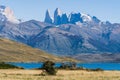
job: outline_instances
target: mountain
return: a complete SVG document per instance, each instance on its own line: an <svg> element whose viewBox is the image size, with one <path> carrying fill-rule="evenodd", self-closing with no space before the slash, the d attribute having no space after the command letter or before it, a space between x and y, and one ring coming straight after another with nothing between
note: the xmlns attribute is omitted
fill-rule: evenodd
<svg viewBox="0 0 120 80"><path fill-rule="evenodd" d="M15 18L13 11L8 7L4 6L0 6L0 21L4 21L2 22L6 21L9 21L15 23L19 23L20 21L19 20Z"/></svg>
<svg viewBox="0 0 120 80"><path fill-rule="evenodd" d="M77 22L83 22L82 17L81 19L81 14L79 13L71 13L70 16L70 21L68 22L75 24Z"/></svg>
<svg viewBox="0 0 120 80"><path fill-rule="evenodd" d="M88 15L88 14L81 13L77 12L78 13L74 12L73 12L68 15L66 13L62 13L60 9L58 8L57 7L54 13L54 18L53 20L51 16L50 15L50 14L48 10L46 12L45 21L44 22L57 25L66 24L71 24L84 23L99 23L100 21L97 17Z"/></svg>
<svg viewBox="0 0 120 80"><path fill-rule="evenodd" d="M63 15L62 13L61 20L61 24L67 24L68 22L68 18L66 13L64 13Z"/></svg>
<svg viewBox="0 0 120 80"><path fill-rule="evenodd" d="M73 58L77 59L84 62L112 62L117 63L115 62L119 63L120 61L120 56L119 58L120 54L104 53L100 54L99 53L93 54L86 53L88 54L81 53L83 54L81 54L73 55Z"/></svg>
<svg viewBox="0 0 120 80"><path fill-rule="evenodd" d="M37 20L32 20L24 22L22 22L18 24L16 24L10 21L3 21L5 22L0 21L0 35L2 38L6 38L19 42L23 43L32 47L40 49L52 54L65 56L72 55L72 56L84 53L89 53L93 54L97 53L101 54L102 53L120 53L120 24L118 23L112 23L108 21L104 22L97 18L97 17L86 14L80 13L82 12L73 13L73 12L68 15L65 13L63 13L57 8L54 13L54 19L52 19L48 10L46 13L45 22L35 21Z"/></svg>
<svg viewBox="0 0 120 80"><path fill-rule="evenodd" d="M52 24L53 22L52 16L51 18L50 16L49 9L48 11L47 9L45 18L44 22Z"/></svg>
<svg viewBox="0 0 120 80"><path fill-rule="evenodd" d="M76 60L69 58L64 57L60 57L54 56L44 52L45 51L38 50L40 49L33 48L31 47L17 42L2 38L0 38L0 45L3 45L1 46L0 47L0 62L37 62L35 61L39 62L46 61L46 60L50 60L59 62L66 61L76 61Z"/></svg>
<svg viewBox="0 0 120 80"><path fill-rule="evenodd" d="M57 25L61 24L61 12L59 8L57 8L54 13L54 24Z"/></svg>

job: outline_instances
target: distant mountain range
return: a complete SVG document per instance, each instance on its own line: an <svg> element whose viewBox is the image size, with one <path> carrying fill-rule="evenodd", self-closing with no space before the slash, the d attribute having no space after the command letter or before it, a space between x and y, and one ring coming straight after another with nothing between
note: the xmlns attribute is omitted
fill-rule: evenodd
<svg viewBox="0 0 120 80"><path fill-rule="evenodd" d="M44 22L36 21L37 20L32 20L24 22L21 22L14 17L12 12L12 16L11 13L6 13L10 11L9 10L6 12L6 8L8 7L2 6L0 8L0 37L2 38L6 38L20 42L28 45L35 48L41 49L49 53L57 55L65 55L63 56L70 55L75 55L83 53L120 53L120 24L118 23L111 23L108 21L104 22L100 20L96 17L81 13L73 13L73 12L70 14L69 15L65 13L64 14L57 8L54 13L54 17L51 17L50 14L49 10L46 11L46 14ZM11 17L9 17L5 14L11 15Z"/></svg>
<svg viewBox="0 0 120 80"><path fill-rule="evenodd" d="M95 24L100 23L100 21L97 17L88 15L87 14L79 13L72 12L71 14L67 15L66 13L62 13L59 8L57 8L54 13L54 17L51 17L50 14L49 10L46 11L46 14L44 22L56 25L67 24L74 24L87 23L97 23Z"/></svg>

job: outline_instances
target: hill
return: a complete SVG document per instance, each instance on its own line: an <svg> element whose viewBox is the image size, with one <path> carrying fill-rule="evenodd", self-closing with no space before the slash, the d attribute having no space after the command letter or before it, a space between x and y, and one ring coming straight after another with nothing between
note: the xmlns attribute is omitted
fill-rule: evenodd
<svg viewBox="0 0 120 80"><path fill-rule="evenodd" d="M48 54L38 49L36 49L26 45L13 41L6 39L0 38L0 46L1 44L0 49L0 61L3 62L36 62L41 61L39 62L49 60L60 62L63 61L73 61L73 59L67 58L65 58L54 56L50 54Z"/></svg>

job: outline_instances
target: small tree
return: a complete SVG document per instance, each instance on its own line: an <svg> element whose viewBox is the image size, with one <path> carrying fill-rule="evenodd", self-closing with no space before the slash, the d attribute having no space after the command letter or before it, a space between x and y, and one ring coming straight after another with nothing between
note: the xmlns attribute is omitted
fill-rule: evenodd
<svg viewBox="0 0 120 80"><path fill-rule="evenodd" d="M56 75L57 71L54 66L55 64L55 63L51 61L47 61L43 63L43 67L44 71L43 72L47 73L49 75Z"/></svg>
<svg viewBox="0 0 120 80"><path fill-rule="evenodd" d="M77 63L71 62L67 63L62 63L60 67L60 69L71 69L72 70L77 69L76 64Z"/></svg>

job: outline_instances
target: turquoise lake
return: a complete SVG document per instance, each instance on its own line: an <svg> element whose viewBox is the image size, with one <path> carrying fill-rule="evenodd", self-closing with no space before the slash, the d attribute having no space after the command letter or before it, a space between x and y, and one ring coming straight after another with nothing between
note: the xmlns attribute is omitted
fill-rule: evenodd
<svg viewBox="0 0 120 80"><path fill-rule="evenodd" d="M77 63L76 66L78 67L82 67L90 69L93 69L100 68L104 70L120 70L120 63L99 63L95 62L97 63ZM43 63L14 63L10 62L9 64L11 64L17 66L22 67L26 69L40 68L42 67ZM57 63L56 62L55 67L59 67L61 64L62 63Z"/></svg>

